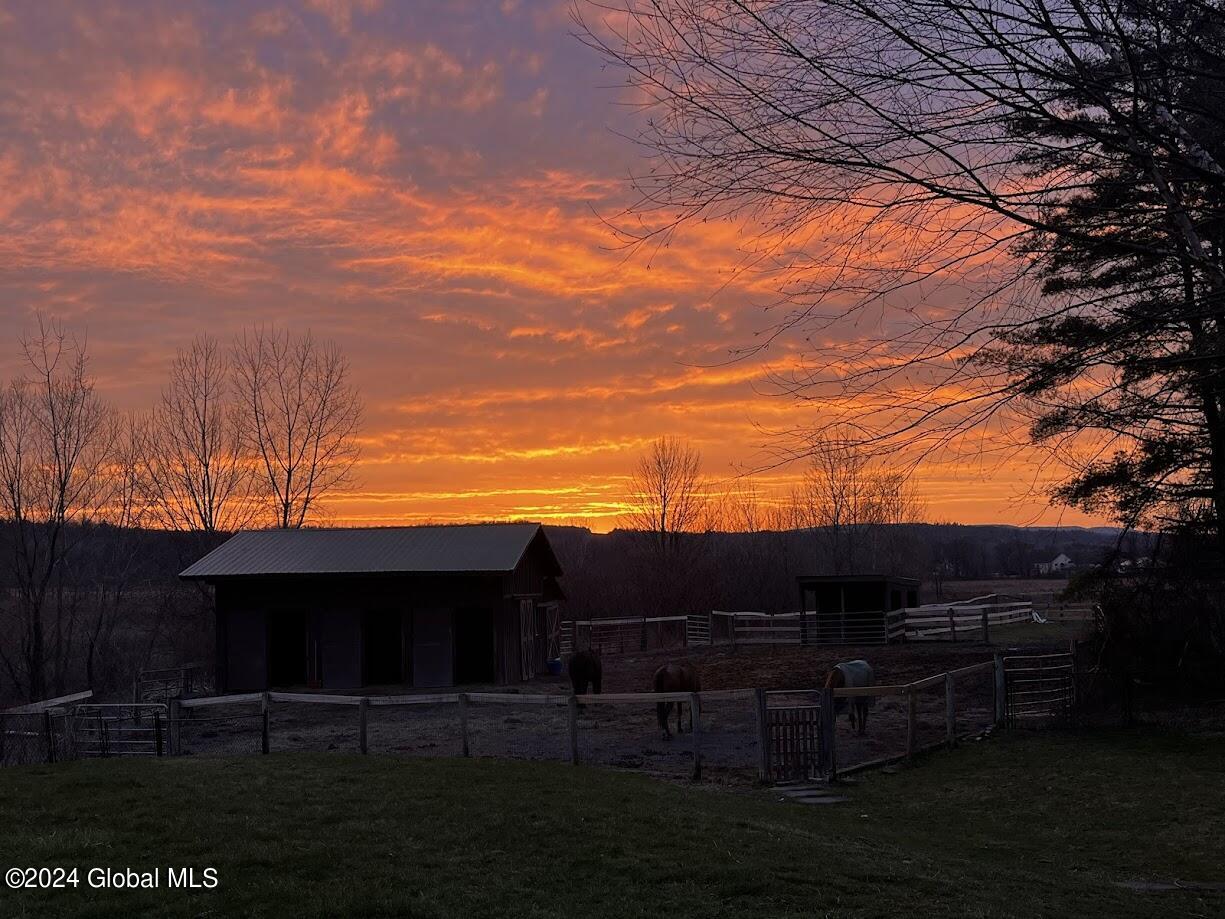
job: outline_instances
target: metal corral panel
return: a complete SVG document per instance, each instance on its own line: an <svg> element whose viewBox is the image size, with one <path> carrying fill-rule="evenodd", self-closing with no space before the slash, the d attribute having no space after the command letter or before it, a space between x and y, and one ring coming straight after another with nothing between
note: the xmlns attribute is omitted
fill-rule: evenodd
<svg viewBox="0 0 1225 919"><path fill-rule="evenodd" d="M540 538L549 575L561 573L539 523L407 527L242 531L181 573L181 578L200 579L276 575L360 574L501 573L514 571L533 540Z"/></svg>

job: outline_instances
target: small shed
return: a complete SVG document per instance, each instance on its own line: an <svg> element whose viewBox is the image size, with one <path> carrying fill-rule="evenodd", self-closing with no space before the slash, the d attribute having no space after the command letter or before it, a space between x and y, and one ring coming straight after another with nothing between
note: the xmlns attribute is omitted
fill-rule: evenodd
<svg viewBox="0 0 1225 919"><path fill-rule="evenodd" d="M222 693L292 686L339 689L376 685L439 687L473 683L512 683L531 678L545 668L550 625L556 622L561 570L541 524L520 523L441 526L244 531L239 533L181 573L180 578L207 582L215 587L217 686Z"/></svg>
<svg viewBox="0 0 1225 919"><path fill-rule="evenodd" d="M892 640L901 640L904 635L904 614L896 611L920 605L920 581L912 578L874 574L799 576L797 580L800 593L801 624L804 640L819 644L853 644L888 643Z"/></svg>

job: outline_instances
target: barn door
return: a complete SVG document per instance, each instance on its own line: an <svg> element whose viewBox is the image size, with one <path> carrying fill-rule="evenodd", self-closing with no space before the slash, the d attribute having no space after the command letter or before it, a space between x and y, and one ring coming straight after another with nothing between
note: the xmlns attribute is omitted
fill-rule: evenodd
<svg viewBox="0 0 1225 919"><path fill-rule="evenodd" d="M444 687L453 685L453 661L454 657L452 623L452 612L448 609L418 609L413 611L413 686L418 687Z"/></svg>
<svg viewBox="0 0 1225 919"><path fill-rule="evenodd" d="M520 599L519 604L521 675L522 680L529 680L535 677L535 646L536 642L535 615L535 602L530 599Z"/></svg>
<svg viewBox="0 0 1225 919"><path fill-rule="evenodd" d="M547 643L546 660L557 660L561 658L561 624L558 604L550 603L544 606L546 616L545 631L545 639Z"/></svg>

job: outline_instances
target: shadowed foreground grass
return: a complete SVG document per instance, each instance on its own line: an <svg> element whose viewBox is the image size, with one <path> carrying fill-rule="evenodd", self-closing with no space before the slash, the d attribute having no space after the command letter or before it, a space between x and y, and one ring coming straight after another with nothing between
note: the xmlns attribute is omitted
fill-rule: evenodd
<svg viewBox="0 0 1225 919"><path fill-rule="evenodd" d="M1142 878L1225 881L1225 742L1146 731L1006 738L934 756L897 775L877 774L852 788L850 804L814 808L777 802L766 792L745 795L681 787L626 773L531 763L290 754L225 760L102 761L0 772L0 866L75 866L83 870L79 890L0 891L0 916L235 915L516 916L1020 916L1225 915L1225 896L1188 892L1136 895L1113 883ZM221 882L216 890L89 890L83 869L96 866L148 870L172 867L216 868Z"/></svg>

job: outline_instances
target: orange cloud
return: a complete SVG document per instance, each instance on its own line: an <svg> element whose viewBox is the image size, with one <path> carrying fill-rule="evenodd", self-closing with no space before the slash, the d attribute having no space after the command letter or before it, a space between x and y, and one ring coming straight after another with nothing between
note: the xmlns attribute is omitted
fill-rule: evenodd
<svg viewBox="0 0 1225 919"><path fill-rule="evenodd" d="M627 250L602 219L621 214L632 199L625 174L640 165L639 152L607 127L620 116L597 61L569 36L568 5L392 4L314 0L304 6L243 6L209 12L149 2L11 8L0 36L0 285L0 320L15 333L38 308L86 325L101 386L122 408L144 408L162 384L169 354L201 330L225 337L254 322L308 326L343 345L368 406L358 491L332 500L329 512L341 523L534 517L611 527L623 509L627 472L652 438L673 432L692 440L716 479L772 463L778 443L769 432L799 429L830 410L870 410L826 395L805 404L771 394L777 376L808 371L812 345L833 353L863 330L832 328L812 342L786 338L753 357L729 363L730 352L754 343L777 319L777 275L734 220L696 224L663 245ZM979 471L951 458L924 466L922 480L937 516L963 520L1016 519L1015 493L1028 482L1022 463ZM941 228L877 225L867 241L889 255L938 250ZM787 467L762 476L766 492L785 493L799 473ZM833 260L807 280L837 284ZM838 219L863 220L863 207L852 202ZM2 353L0 378L14 370L16 354ZM659 229L673 215L658 213L644 229ZM821 368L835 375L846 367L835 357ZM922 307L936 312L948 305L936 295ZM829 245L815 231L802 246Z"/></svg>

